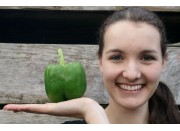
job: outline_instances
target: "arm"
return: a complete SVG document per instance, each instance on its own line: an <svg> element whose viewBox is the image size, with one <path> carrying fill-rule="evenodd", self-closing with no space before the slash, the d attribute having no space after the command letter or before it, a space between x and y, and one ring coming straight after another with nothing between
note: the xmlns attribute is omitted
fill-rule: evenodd
<svg viewBox="0 0 180 131"><path fill-rule="evenodd" d="M108 120L105 113L104 109L95 101L89 98L77 98L79 99L75 99L67 101L56 103L37 104L11 104L7 105L2 109L16 112L25 111L23 112L35 113L46 114L58 116L65 116L76 117L85 119L87 123L108 123Z"/></svg>

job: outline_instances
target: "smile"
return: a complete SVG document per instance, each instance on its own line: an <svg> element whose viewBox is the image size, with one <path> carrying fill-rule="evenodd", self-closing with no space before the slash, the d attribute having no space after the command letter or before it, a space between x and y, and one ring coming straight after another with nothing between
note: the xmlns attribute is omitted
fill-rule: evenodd
<svg viewBox="0 0 180 131"><path fill-rule="evenodd" d="M120 84L116 84L117 86L124 90L129 91L136 91L141 89L142 87L143 89L143 85L141 84L134 85Z"/></svg>

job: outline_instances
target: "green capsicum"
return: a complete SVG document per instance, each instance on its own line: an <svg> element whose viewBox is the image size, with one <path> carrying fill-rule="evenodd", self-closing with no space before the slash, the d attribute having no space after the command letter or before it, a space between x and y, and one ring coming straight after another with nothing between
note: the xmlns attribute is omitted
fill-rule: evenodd
<svg viewBox="0 0 180 131"><path fill-rule="evenodd" d="M83 96L86 90L87 83L86 82L86 77L85 70L82 64L79 62L78 61L66 64L65 65L63 53L61 49L58 49L59 62L61 63L57 64L51 64L46 67L44 72L45 90L48 97L51 102L59 102L68 100L81 97Z"/></svg>

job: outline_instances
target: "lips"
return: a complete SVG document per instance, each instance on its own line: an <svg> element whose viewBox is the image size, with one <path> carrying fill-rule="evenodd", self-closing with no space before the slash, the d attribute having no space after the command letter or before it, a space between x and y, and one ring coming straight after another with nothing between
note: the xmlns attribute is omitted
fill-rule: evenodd
<svg viewBox="0 0 180 131"><path fill-rule="evenodd" d="M137 91L143 88L143 84L136 84L132 85L124 84L120 84L116 83L116 86L120 87L122 90L131 91Z"/></svg>

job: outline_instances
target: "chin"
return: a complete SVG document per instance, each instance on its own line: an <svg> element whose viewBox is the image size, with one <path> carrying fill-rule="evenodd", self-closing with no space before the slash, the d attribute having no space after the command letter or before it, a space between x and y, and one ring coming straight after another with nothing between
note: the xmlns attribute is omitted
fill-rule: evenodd
<svg viewBox="0 0 180 131"><path fill-rule="evenodd" d="M130 110L135 110L145 106L147 104L145 103L149 103L145 101L143 102L138 101L136 102L132 100L133 101L119 102L118 103L119 105L124 108Z"/></svg>
<svg viewBox="0 0 180 131"><path fill-rule="evenodd" d="M138 108L142 106L134 105L123 105L123 109L124 108L128 110L133 110L140 109Z"/></svg>

